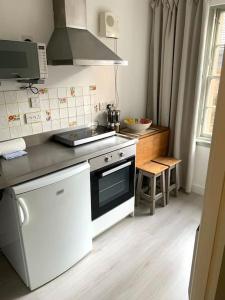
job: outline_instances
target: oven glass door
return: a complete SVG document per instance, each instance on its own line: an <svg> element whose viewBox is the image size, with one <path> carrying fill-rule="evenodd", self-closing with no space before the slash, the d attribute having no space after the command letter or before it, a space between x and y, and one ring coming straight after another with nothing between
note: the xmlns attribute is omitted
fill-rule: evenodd
<svg viewBox="0 0 225 300"><path fill-rule="evenodd" d="M0 40L0 79L36 79L40 77L39 63L38 56L37 44L30 42L23 42Z"/></svg>
<svg viewBox="0 0 225 300"><path fill-rule="evenodd" d="M121 161L106 168L92 172L91 175L91 185L92 207L92 221L121 204L129 199L134 196L134 183L135 165L135 161L134 157L127 160Z"/></svg>

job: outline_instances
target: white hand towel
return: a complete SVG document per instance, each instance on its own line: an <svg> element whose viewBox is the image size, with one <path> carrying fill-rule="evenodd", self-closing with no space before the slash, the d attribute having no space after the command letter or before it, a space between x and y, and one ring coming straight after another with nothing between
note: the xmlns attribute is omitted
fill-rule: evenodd
<svg viewBox="0 0 225 300"><path fill-rule="evenodd" d="M19 139L15 139L3 142L0 143L0 156L6 154L26 149L26 144L24 139L22 138L17 138Z"/></svg>

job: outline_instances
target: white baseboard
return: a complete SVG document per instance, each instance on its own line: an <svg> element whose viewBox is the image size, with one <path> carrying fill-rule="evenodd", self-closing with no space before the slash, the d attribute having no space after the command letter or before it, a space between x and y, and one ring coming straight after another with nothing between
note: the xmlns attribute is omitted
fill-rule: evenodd
<svg viewBox="0 0 225 300"><path fill-rule="evenodd" d="M192 192L193 192L200 195L204 195L205 191L205 187L204 186L196 185L198 184L193 184L192 187Z"/></svg>

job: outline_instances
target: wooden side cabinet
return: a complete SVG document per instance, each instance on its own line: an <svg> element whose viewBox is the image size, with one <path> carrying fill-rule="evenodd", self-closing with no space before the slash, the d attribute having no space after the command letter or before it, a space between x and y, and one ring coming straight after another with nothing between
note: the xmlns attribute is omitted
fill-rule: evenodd
<svg viewBox="0 0 225 300"><path fill-rule="evenodd" d="M132 133L128 131L125 129L121 131L122 134L126 134L126 135L138 138L139 141L137 145L136 160L136 164L137 166L161 156L167 156L168 154L169 142L169 129L164 127L159 127L153 126L155 127L152 127L143 134L143 133L137 134L139 133Z"/></svg>

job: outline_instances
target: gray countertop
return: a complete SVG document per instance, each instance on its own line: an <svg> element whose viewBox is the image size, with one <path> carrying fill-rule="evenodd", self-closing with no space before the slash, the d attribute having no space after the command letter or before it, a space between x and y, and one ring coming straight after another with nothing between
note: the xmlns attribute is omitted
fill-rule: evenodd
<svg viewBox="0 0 225 300"><path fill-rule="evenodd" d="M51 141L38 145L27 148L28 155L22 157L7 161L2 158L0 160L0 189L2 189L19 184L32 179L48 174L73 165L77 164L108 152L123 148L136 143L137 139L132 139L119 135L111 137L77 147L68 147L53 141Z"/></svg>

